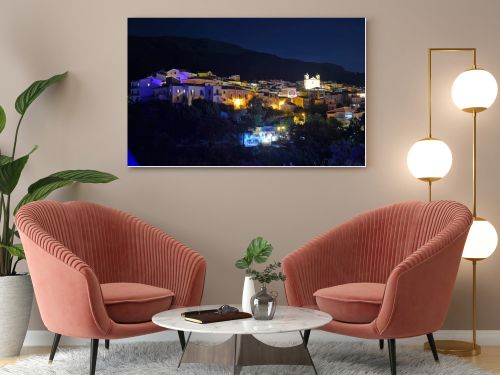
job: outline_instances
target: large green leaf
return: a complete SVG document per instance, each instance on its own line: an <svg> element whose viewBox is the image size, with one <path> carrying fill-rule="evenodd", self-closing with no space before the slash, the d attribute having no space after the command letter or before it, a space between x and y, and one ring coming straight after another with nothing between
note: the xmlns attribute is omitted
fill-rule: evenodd
<svg viewBox="0 0 500 375"><path fill-rule="evenodd" d="M6 115L4 110L0 105L0 133L4 130L6 123Z"/></svg>
<svg viewBox="0 0 500 375"><path fill-rule="evenodd" d="M113 181L117 179L117 177L111 174L103 172L92 170L67 170L65 171L57 172L50 175L37 181L28 187L28 193L32 193L46 185L51 185L57 182L64 181L76 182L85 183L108 183Z"/></svg>
<svg viewBox="0 0 500 375"><path fill-rule="evenodd" d="M73 180L77 182L86 183L108 183L113 181L118 178L112 174L104 172L93 170L68 170L64 171L57 172L49 176L58 177L64 179L69 179Z"/></svg>
<svg viewBox="0 0 500 375"><path fill-rule="evenodd" d="M4 156L0 160L0 192L6 194L10 194L16 187L22 172L29 158L29 155L36 150L36 146L30 153L19 158L14 160L10 159Z"/></svg>
<svg viewBox="0 0 500 375"><path fill-rule="evenodd" d="M54 191L63 187L68 186L73 184L74 182L70 180L60 180L45 185L36 190L31 193L27 193L21 200L16 207L13 214L17 213L18 209L24 205L31 202L40 200L44 199Z"/></svg>
<svg viewBox="0 0 500 375"><path fill-rule="evenodd" d="M246 258L241 258L243 259L240 259L235 262L235 266L240 269L245 269L249 268L250 264Z"/></svg>
<svg viewBox="0 0 500 375"><path fill-rule="evenodd" d="M247 249L247 258L253 259L256 263L264 263L272 253L273 247L270 242L266 240L261 237L257 237L251 241Z"/></svg>
<svg viewBox="0 0 500 375"><path fill-rule="evenodd" d="M26 111L32 102L46 89L50 86L63 80L66 76L67 72L54 76L46 80L42 80L36 81L29 86L24 92L20 94L15 103L15 108L19 114L24 115Z"/></svg>
<svg viewBox="0 0 500 375"><path fill-rule="evenodd" d="M21 200L14 210L14 215L18 210L19 208L28 203L44 199L51 193L56 190L63 187L68 186L76 182L85 183L107 183L115 180L118 178L111 174L93 170L68 170L55 173L39 180L28 187L28 192Z"/></svg>

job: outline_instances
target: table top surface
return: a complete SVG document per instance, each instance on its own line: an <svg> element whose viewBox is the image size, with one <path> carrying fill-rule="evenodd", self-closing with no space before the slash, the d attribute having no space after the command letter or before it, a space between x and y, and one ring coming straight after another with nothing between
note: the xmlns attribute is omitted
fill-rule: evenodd
<svg viewBox="0 0 500 375"><path fill-rule="evenodd" d="M201 306L168 310L155 315L151 320L156 324L165 328L189 332L204 333L231 334L264 334L289 332L319 328L329 323L333 319L329 314L316 310L303 308L284 306L277 306L275 317L271 320L256 320L252 318L235 320L204 324L199 324L187 321L180 315L184 312L211 309L216 309L220 307L219 305L209 305L205 306Z"/></svg>

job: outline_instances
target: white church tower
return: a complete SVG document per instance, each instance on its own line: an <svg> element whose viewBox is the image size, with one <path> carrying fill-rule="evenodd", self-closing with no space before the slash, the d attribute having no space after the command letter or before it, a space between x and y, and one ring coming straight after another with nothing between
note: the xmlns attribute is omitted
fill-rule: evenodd
<svg viewBox="0 0 500 375"><path fill-rule="evenodd" d="M304 87L307 91L308 90L316 88L321 88L321 84L320 75L318 74L317 73L315 77L310 77L308 73L307 72L304 76Z"/></svg>

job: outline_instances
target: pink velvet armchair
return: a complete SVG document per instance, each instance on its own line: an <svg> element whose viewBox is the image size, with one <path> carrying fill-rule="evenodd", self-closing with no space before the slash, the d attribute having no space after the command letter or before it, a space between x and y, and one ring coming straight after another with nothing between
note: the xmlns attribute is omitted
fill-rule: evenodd
<svg viewBox="0 0 500 375"><path fill-rule="evenodd" d="M177 307L200 305L203 292L206 264L202 256L155 228L123 212L86 202L70 202L40 201L28 204L21 208L16 216L16 223L24 247L37 301L43 322L55 335L49 361L53 360L61 335L91 339L90 375L94 375L99 339L105 339L105 348L109 349L109 340L153 333L164 330L151 321L152 316L158 312ZM184 334L179 332L180 343L184 347Z"/></svg>
<svg viewBox="0 0 500 375"><path fill-rule="evenodd" d="M432 333L439 329L445 320L463 249L472 219L470 211L464 205L450 201L436 201L431 203L405 202L370 211L359 215L324 234L284 258L283 263L284 272L287 276L285 287L288 304L292 306L315 308L330 313L334 320L321 329L330 332L367 339L378 339L383 350L383 340L388 339L391 374L396 375L396 360L395 339L427 335L436 362L438 358Z"/></svg>

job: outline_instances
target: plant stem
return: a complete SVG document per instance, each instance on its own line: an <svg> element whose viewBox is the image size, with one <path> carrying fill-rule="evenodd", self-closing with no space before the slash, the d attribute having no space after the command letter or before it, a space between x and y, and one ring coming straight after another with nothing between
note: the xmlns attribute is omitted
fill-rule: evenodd
<svg viewBox="0 0 500 375"><path fill-rule="evenodd" d="M10 232L9 231L10 235L9 242L11 246L14 244L15 236L15 231L16 227L15 220L12 224L12 226ZM17 264L21 259L18 257L11 269L11 272L13 275L17 273L15 272Z"/></svg>
<svg viewBox="0 0 500 375"><path fill-rule="evenodd" d="M4 276L8 274L9 273L7 267L7 258L9 255L7 249L6 249L2 247L0 250L0 276ZM4 194L1 194L0 203L0 220L3 215L4 217L5 210L5 203ZM3 238L0 238L0 243L2 243Z"/></svg>
<svg viewBox="0 0 500 375"><path fill-rule="evenodd" d="M21 259L18 258L12 267L11 272L12 275L15 275L16 273L16 269L17 265Z"/></svg>
<svg viewBox="0 0 500 375"><path fill-rule="evenodd" d="M1 241L3 244L9 246L10 244L9 232L10 222L10 195L8 195L7 198L7 202L4 206L4 211L3 231ZM5 265L5 272L10 275L10 267L12 263L12 255L9 254L11 253L6 252Z"/></svg>
<svg viewBox="0 0 500 375"><path fill-rule="evenodd" d="M4 248L0 249L0 277L8 275L5 269L6 265L6 259L7 253L6 249L2 249Z"/></svg>
<svg viewBox="0 0 500 375"><path fill-rule="evenodd" d="M8 246L12 245L12 237L10 231L11 198L9 193L5 202L4 194L2 194L1 199L1 204L3 215L3 231L2 236L0 240L1 243ZM3 256L2 269L0 269L0 275L10 275L15 268L16 262L13 270L11 267L13 258L8 251L4 248L1 252ZM23 113L20 117L16 128L12 153L12 159L14 159L16 151L19 132L20 128L24 115Z"/></svg>
<svg viewBox="0 0 500 375"><path fill-rule="evenodd" d="M15 222L13 222L10 230L10 235L11 233L10 240L10 244L13 244L14 243L15 235L16 226Z"/></svg>
<svg viewBox="0 0 500 375"><path fill-rule="evenodd" d="M16 129L14 142L12 154L12 158L14 158L16 150L17 145L18 135L20 127L21 124L24 116L24 114L20 116Z"/></svg>

